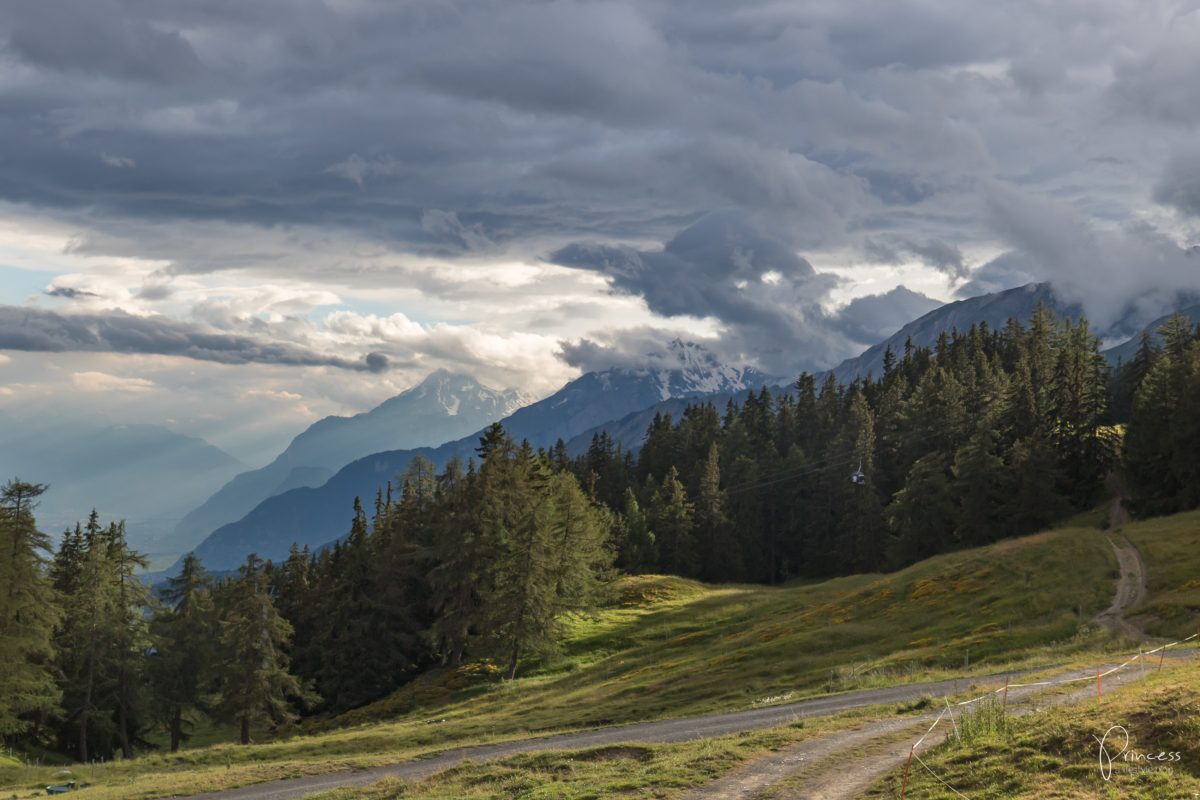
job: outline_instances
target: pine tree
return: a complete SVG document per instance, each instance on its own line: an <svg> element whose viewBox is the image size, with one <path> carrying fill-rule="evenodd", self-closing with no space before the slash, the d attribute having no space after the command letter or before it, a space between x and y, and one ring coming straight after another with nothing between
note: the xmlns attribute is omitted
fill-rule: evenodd
<svg viewBox="0 0 1200 800"><path fill-rule="evenodd" d="M222 665L220 673L221 696L220 709L225 718L239 724L241 745L250 744L252 723L266 722L275 727L296 719L293 702L311 703L317 697L289 671L289 660L285 651L293 632L292 627L278 612L269 593L262 560L252 553L230 586L226 606L222 611L220 623L220 638Z"/></svg>
<svg viewBox="0 0 1200 800"><path fill-rule="evenodd" d="M548 495L549 470L536 457L526 442L513 457L502 462L492 461L484 465L484 526L491 530L499 546L495 584L486 602L490 635L499 653L507 662L506 674L509 679L515 677L521 653L541 648L546 642L557 612L552 531L554 509Z"/></svg>
<svg viewBox="0 0 1200 800"><path fill-rule="evenodd" d="M205 710L208 704L206 696L214 681L214 646L218 638L217 620L212 595L212 579L193 552L184 557L178 575L169 579L163 594L163 604L156 612L150 627L156 655L150 660L149 675L158 716L168 729L171 752L176 752L188 735L187 728L193 724L190 715Z"/></svg>
<svg viewBox="0 0 1200 800"><path fill-rule="evenodd" d="M44 717L56 709L61 697L49 667L53 655L52 632L59 616L59 600L47 572L46 554L50 551L50 540L37 529L34 515L37 499L48 487L13 479L0 489L0 737L12 736L30 729L32 714Z"/></svg>
<svg viewBox="0 0 1200 800"><path fill-rule="evenodd" d="M648 516L642 509L632 488L626 488L620 522L620 536L618 544L618 566L626 572L632 574L640 574L654 571L657 567L658 557L656 537L650 527Z"/></svg>
<svg viewBox="0 0 1200 800"><path fill-rule="evenodd" d="M951 548L955 542L956 514L955 501L945 455L937 451L919 459L910 470L903 489L897 493L889 509L889 520L896 537L893 547L892 561L897 565L906 565Z"/></svg>
<svg viewBox="0 0 1200 800"><path fill-rule="evenodd" d="M86 763L93 754L108 755L115 732L109 701L114 693L113 679L115 672L114 643L123 639L118 570L110 557L104 530L94 509L82 531L79 552L73 555L60 551L55 565L73 563L77 571L73 576L63 573L56 575L56 581L73 589L63 596L63 620L57 632L58 666L62 679L66 723L61 731L63 750L68 749L68 736L74 739L74 749L79 761ZM63 550L75 546L71 538L65 538Z"/></svg>
<svg viewBox="0 0 1200 800"><path fill-rule="evenodd" d="M595 506L582 491L573 475L564 472L550 477L547 489L552 510L550 540L555 597L555 623L545 633L552 638L557 632L557 619L568 613L589 611L598 601L602 584L612 567L615 554L606 546L611 524L610 514L602 507Z"/></svg>
<svg viewBox="0 0 1200 800"><path fill-rule="evenodd" d="M124 522L110 524L103 537L112 578L115 582L113 616L110 624L114 635L110 640L110 660L115 676L114 690L116 733L124 758L133 758L133 744L141 726L138 713L141 700L142 674L145 651L150 647L145 610L150 604L149 588L139 579L138 572L149 564L145 557L128 546Z"/></svg>
<svg viewBox="0 0 1200 800"><path fill-rule="evenodd" d="M740 551L733 537L732 527L725 511L725 497L720 485L719 450L714 441L709 448L700 479L694 510L696 537L701 555L702 574L711 580L735 581L744 579L744 569Z"/></svg>
<svg viewBox="0 0 1200 800"><path fill-rule="evenodd" d="M485 617L485 602L494 585L499 545L494 529L485 525L483 516L484 478L476 472L472 463L463 479L446 490L439 520L435 523L432 548L435 566L429 574L434 619L431 631L434 647L451 666L460 666L474 634L480 633ZM487 459L494 463L503 457L503 450L496 448ZM512 449L510 440L504 449Z"/></svg>
<svg viewBox="0 0 1200 800"><path fill-rule="evenodd" d="M978 424L976 432L957 452L952 469L954 478L953 489L958 504L956 539L967 546L977 546L993 542L1009 531L1003 511L1011 492L1010 483L1011 477L998 451L997 434L989 417L985 416Z"/></svg>
<svg viewBox="0 0 1200 800"><path fill-rule="evenodd" d="M694 577L698 574L699 560L693 534L693 505L687 500L686 492L674 466L670 466L658 488L654 493L650 506L650 521L658 541L661 567L670 573L687 577Z"/></svg>

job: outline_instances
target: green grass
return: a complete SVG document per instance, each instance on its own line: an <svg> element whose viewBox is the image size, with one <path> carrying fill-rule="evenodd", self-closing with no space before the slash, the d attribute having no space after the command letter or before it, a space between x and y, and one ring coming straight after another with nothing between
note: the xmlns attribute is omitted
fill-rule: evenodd
<svg viewBox="0 0 1200 800"><path fill-rule="evenodd" d="M850 727L876 715L870 710L859 710L835 717L803 720L789 725L678 744L664 745L623 744L578 750L521 755L486 763L466 762L452 769L420 781L385 780L368 787L335 790L310 796L307 800L391 800L395 798L420 798L424 800L510 800L516 796L528 800L596 800L615 797L648 798L675 798L720 777L752 759L835 730Z"/></svg>
<svg viewBox="0 0 1200 800"><path fill-rule="evenodd" d="M1200 796L1200 664L1193 659L1106 694L1103 701L1060 706L986 726L976 735L958 742L953 738L921 756L936 775L960 793L975 800L1027 799L1069 800L1192 798ZM1143 753L1180 752L1181 760L1168 764L1168 772L1136 772L1147 763L1116 760L1110 781L1103 780L1099 768L1098 741L1112 725L1124 725L1130 736L1129 750ZM907 796L924 800L952 800L959 797L919 766L911 773ZM869 798L899 798L902 776L899 770L875 787ZM1120 750L1120 742L1111 749L1115 753Z"/></svg>
<svg viewBox="0 0 1200 800"><path fill-rule="evenodd" d="M1149 632L1162 637L1180 638L1196 633L1200 626L1200 571L1197 567L1197 557L1200 552L1200 512L1191 512L1168 517L1156 518L1127 525L1121 531L1139 548L1147 569L1148 596L1135 613Z"/></svg>
<svg viewBox="0 0 1200 800"><path fill-rule="evenodd" d="M449 747L615 723L751 707L816 694L961 674L966 660L977 674L1065 660L1085 652L1117 646L1114 638L1087 625L1088 620L1111 601L1116 562L1103 535L1092 527L1060 529L983 548L940 556L893 574L858 576L786 587L710 586L674 578L645 576L621 580L612 604L593 617L574 619L559 655L523 664L518 681L500 681L488 663L431 673L381 701L336 719L312 722L300 733L249 747L227 744L188 748L176 755L160 753L81 772L83 778L101 785L85 795L98 800L186 793L277 778L393 762ZM0 768L0 786L26 789L49 781Z"/></svg>

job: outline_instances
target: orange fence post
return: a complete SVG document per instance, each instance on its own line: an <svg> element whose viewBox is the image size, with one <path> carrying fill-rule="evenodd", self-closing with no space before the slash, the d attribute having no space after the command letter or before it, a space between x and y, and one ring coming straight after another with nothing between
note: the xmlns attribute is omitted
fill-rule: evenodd
<svg viewBox="0 0 1200 800"><path fill-rule="evenodd" d="M911 764L915 750L915 745L910 750L910 754L907 760L902 786L901 800L904 800L906 794L906 790Z"/></svg>

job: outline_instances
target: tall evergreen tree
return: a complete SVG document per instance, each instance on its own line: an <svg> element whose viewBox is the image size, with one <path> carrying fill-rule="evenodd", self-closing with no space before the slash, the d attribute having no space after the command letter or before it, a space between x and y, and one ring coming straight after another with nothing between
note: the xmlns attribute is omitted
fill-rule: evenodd
<svg viewBox="0 0 1200 800"><path fill-rule="evenodd" d="M51 542L37 527L34 515L37 499L48 487L17 480L7 482L0 491L0 737L7 737L27 731L35 717L44 717L57 708L61 696L50 669L53 654L52 635L59 613L59 600L47 571L47 557Z"/></svg>
<svg viewBox="0 0 1200 800"><path fill-rule="evenodd" d="M693 533L693 508L674 466L670 466L657 490L653 494L650 506L650 521L657 538L661 567L669 572L687 577L696 577L699 569L699 560Z"/></svg>
<svg viewBox="0 0 1200 800"><path fill-rule="evenodd" d="M292 627L277 611L268 590L268 583L261 559L252 553L230 586L226 606L222 611L220 623L221 634L220 711L225 718L239 724L239 742L244 745L251 743L251 726L258 721L277 727L295 719L294 702L309 703L316 699L315 694L304 687L290 671L286 649L293 631Z"/></svg>
<svg viewBox="0 0 1200 800"><path fill-rule="evenodd" d="M218 626L212 595L212 579L193 552L184 556L178 576L169 578L163 594L163 605L156 610L151 626L156 655L150 660L148 671L158 717L168 729L171 752L176 752L188 736L188 729L194 725L191 715L205 710L209 705L207 696L213 687L215 666L214 645L218 638Z"/></svg>

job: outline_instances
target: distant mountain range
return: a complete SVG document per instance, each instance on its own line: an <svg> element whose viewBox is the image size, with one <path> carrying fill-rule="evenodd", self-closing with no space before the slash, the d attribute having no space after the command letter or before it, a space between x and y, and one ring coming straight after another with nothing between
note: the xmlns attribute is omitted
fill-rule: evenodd
<svg viewBox="0 0 1200 800"><path fill-rule="evenodd" d="M240 473L177 523L173 539L188 550L220 526L240 519L266 499L295 488L321 486L341 467L373 452L437 445L458 438L510 413L529 402L530 398L515 390L494 390L465 375L439 370L430 374L421 383L367 411L350 417L331 416L323 418L298 435L274 461L259 469Z"/></svg>
<svg viewBox="0 0 1200 800"><path fill-rule="evenodd" d="M491 393L467 377L438 373L413 390L357 417L325 419L302 434L268 467L238 476L186 519L189 534L212 530L195 551L212 570L233 570L250 551L267 558L281 558L293 542L317 548L340 536L349 526L351 500L357 495L366 500L420 454L440 467L453 456L471 457L483 427L499 419L513 437L544 448L563 438L572 454L584 451L594 434L604 431L630 450L639 447L649 422L657 412L678 416L690 402L711 402L722 408L729 399L764 386L789 386L792 380L775 378L756 371L722 364L701 346L676 340L667 345L667 357L654 367L614 369L586 373L551 396L505 414L504 403L520 404L519 398ZM1080 317L1080 306L1061 301L1049 284L1041 283L953 302L922 315L860 355L831 370L842 382L882 373L884 354L889 346L899 355L909 339L917 346L932 346L943 331L964 330L983 322L999 330L1013 317L1026 323L1040 302L1061 316ZM380 448L379 428L412 428L412 408L432 410L423 423L427 445ZM470 434L447 440L432 433L441 414L462 423L471 418ZM1137 336L1105 353L1114 362L1137 343ZM462 397L472 397L471 413L448 414L463 408ZM1200 320L1200 305L1184 310ZM339 457L346 463L339 469L328 466Z"/></svg>
<svg viewBox="0 0 1200 800"><path fill-rule="evenodd" d="M1139 348L1141 339L1141 332L1126 341L1105 351L1105 355L1111 366L1127 362L1135 356ZM1150 333L1155 343L1161 343L1161 338L1158 333L1159 328L1169 320L1172 315L1165 315L1148 324L1144 330ZM1188 316L1194 325L1200 323L1200 304L1183 307L1177 312Z"/></svg>
<svg viewBox="0 0 1200 800"><path fill-rule="evenodd" d="M957 329L965 333L973 324L985 322L993 329L1002 328L1011 317L1026 323L1040 302L1060 316L1078 317L1083 313L1079 305L1062 303L1049 283L1032 283L1024 286L949 303L933 310L905 325L893 335L869 348L860 355L846 360L832 370L841 382L848 382L857 377L878 376L882 374L885 353L889 346L897 356L902 356L906 341L910 339L917 346L933 347L941 333Z"/></svg>
<svg viewBox="0 0 1200 800"><path fill-rule="evenodd" d="M348 529L351 513L350 504L355 495L369 500L382 485L404 470L418 453L441 466L454 456L471 457L484 427L498 418L515 440L527 439L535 447L552 445L561 437L565 442L585 431L670 398L697 398L778 383L776 379L752 369L722 365L699 345L674 340L667 347L666 366L631 369L617 368L587 373L549 397L519 409L503 419L498 415L483 422L472 434L436 447L407 448L373 453L346 465L319 487L296 487L262 501L241 519L219 527L194 550L208 568L218 571L236 568L250 551L273 560L285 556L292 542L320 547Z"/></svg>
<svg viewBox="0 0 1200 800"><path fill-rule="evenodd" d="M174 546L167 534L183 512L195 506L246 466L210 443L153 425L111 425L74 421L40 424L35 420L0 419L0 482L16 477L28 481L49 484L49 489L42 497L37 516L40 528L54 534L82 519L95 507L105 522L126 519L131 543L152 556L170 552Z"/></svg>

